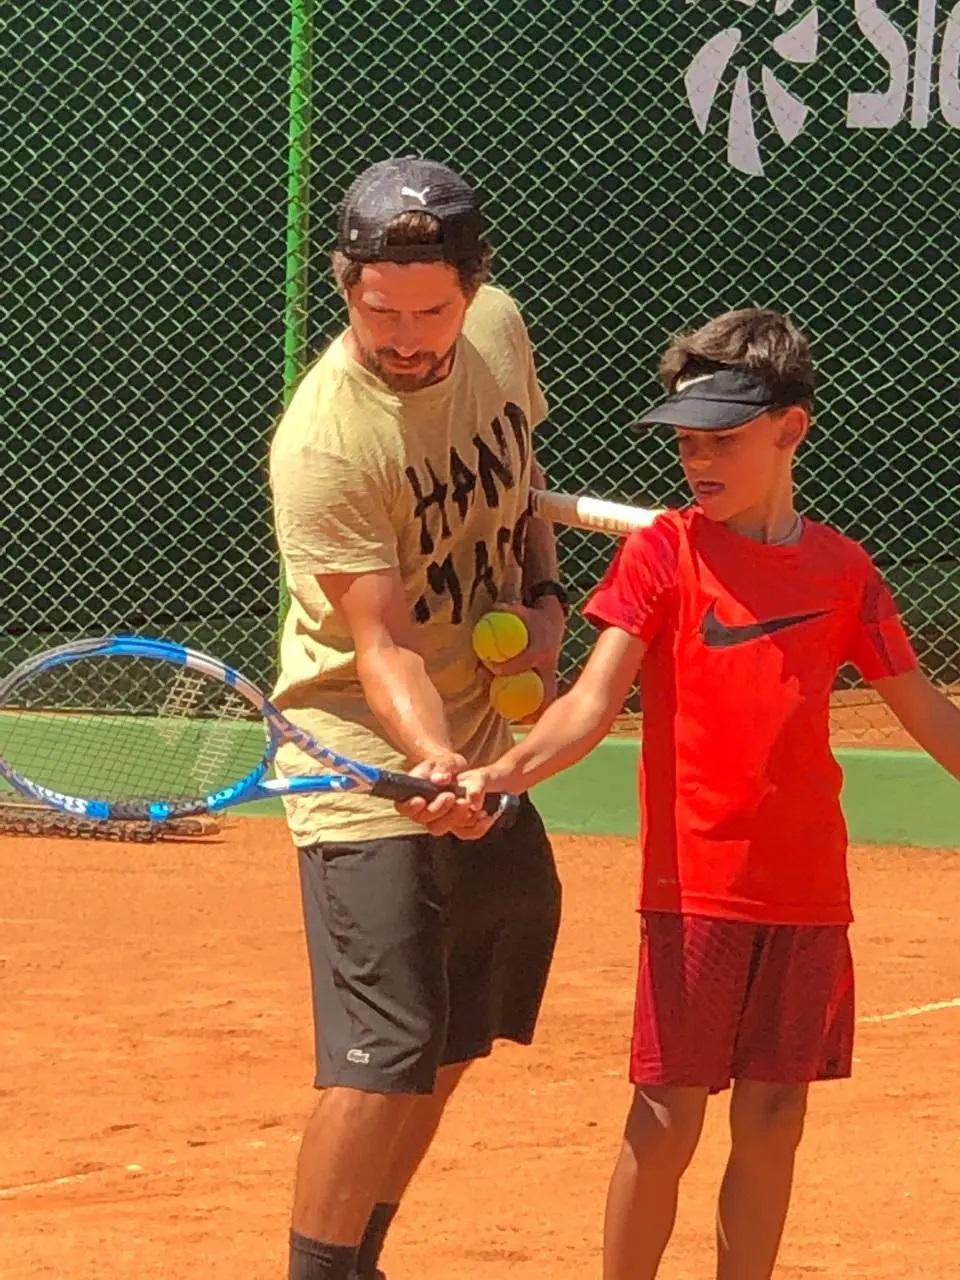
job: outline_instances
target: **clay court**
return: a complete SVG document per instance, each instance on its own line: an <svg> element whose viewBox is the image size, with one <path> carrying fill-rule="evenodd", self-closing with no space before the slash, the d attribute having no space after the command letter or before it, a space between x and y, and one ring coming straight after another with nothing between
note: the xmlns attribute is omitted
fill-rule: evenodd
<svg viewBox="0 0 960 1280"><path fill-rule="evenodd" d="M188 1280L211 1275L277 1280L285 1273L287 1219L300 1126L312 1103L310 1018L294 862L280 821L247 817L198 842L141 844L21 837L0 842L0 1026L5 1139L0 1150L0 1274L7 1280ZM384 1259L390 1280L518 1280L597 1275L603 1197L629 1092L624 1077L635 955L636 845L628 838L559 837L556 842L566 891L565 918L538 1041L531 1050L504 1046L468 1078L394 1229ZM959 1278L960 1099L953 1076L960 1025L960 953L954 928L960 906L960 856L946 851L872 847L853 850L860 1021L854 1080L816 1086L778 1277ZM712 1274L712 1204L724 1154L724 1102L716 1100L683 1195L679 1224L663 1273L665 1280L704 1280Z"/></svg>

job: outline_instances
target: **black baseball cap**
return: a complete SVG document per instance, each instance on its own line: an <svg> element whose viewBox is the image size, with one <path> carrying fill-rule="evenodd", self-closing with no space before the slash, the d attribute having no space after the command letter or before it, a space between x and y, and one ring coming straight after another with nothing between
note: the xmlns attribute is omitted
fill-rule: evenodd
<svg viewBox="0 0 960 1280"><path fill-rule="evenodd" d="M757 373L724 365L683 373L675 380L673 393L660 403L650 407L633 425L638 431L656 423L707 431L728 429L742 425L772 409L785 407L809 397L809 390L793 382L774 390Z"/></svg>
<svg viewBox="0 0 960 1280"><path fill-rule="evenodd" d="M441 163L408 155L375 163L360 174L347 190L341 205L338 249L354 261L428 262L433 261L459 262L479 254L484 227L478 194L462 177ZM387 227L396 216L407 211L427 212L437 218L441 229L441 243L426 245L390 245L385 243Z"/></svg>

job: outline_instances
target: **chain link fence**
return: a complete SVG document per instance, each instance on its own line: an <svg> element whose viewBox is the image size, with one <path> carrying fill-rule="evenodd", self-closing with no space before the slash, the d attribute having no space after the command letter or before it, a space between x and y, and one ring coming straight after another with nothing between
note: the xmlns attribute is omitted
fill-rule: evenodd
<svg viewBox="0 0 960 1280"><path fill-rule="evenodd" d="M497 245L497 277L525 307L552 410L539 447L553 485L646 504L686 500L670 438L633 436L627 424L656 393L656 357L671 333L735 305L787 308L814 340L820 387L816 430L800 461L804 508L866 542L899 596L926 669L947 687L960 684L960 427L955 406L960 224L960 14L936 0L829 0L671 0L596 4L330 0L315 8L256 0L226 8L199 0L54 0L17 8L2 20L8 85L3 136L8 295L4 347L6 443L0 462L8 498L0 579L0 665L74 634L134 628L210 648L269 681L279 600L265 479L266 445L287 381L343 322L325 267L337 200L351 176L374 159L415 151L447 160L483 187ZM871 699L846 672L836 698L839 740L893 740ZM608 539L566 530L561 536L565 575L581 599L611 555ZM572 676L590 639L575 623L563 661ZM308 240L305 139L311 122L310 188L313 228Z"/></svg>
<svg viewBox="0 0 960 1280"><path fill-rule="evenodd" d="M270 663L275 626L276 574L263 472L266 442L282 383L287 147L288 18L282 7L260 2L228 7L177 0L52 0L44 5L8 6L2 38L8 70L2 148L7 228L5 334L4 554L0 571L0 665L71 636L125 629L159 633Z"/></svg>

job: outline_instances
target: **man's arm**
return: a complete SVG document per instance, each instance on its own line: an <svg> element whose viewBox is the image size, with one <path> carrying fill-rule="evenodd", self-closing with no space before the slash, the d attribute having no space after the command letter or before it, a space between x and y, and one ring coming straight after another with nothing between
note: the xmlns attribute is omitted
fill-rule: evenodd
<svg viewBox="0 0 960 1280"><path fill-rule="evenodd" d="M419 646L416 628L407 606L401 577L397 568L358 574L341 573L318 576L319 585L331 604L343 615L354 641L358 674L367 701L391 742L412 762L441 761L454 755L441 697L429 676Z"/></svg>
<svg viewBox="0 0 960 1280"><path fill-rule="evenodd" d="M877 679L871 682L902 725L921 747L946 770L960 780L960 708L941 692L921 670L915 669L903 674Z"/></svg>
<svg viewBox="0 0 960 1280"><path fill-rule="evenodd" d="M492 672L499 675L514 674L533 669L540 673L546 689L545 706L555 695L556 668L566 626L566 611L556 595L542 594L532 606L505 602L498 604L497 608L508 609L522 618L527 628L529 638L527 648L517 658L505 663L487 664ZM522 589L525 600L531 588L543 582L559 582L559 572L555 536L552 521L533 516L528 523L525 534L522 580ZM531 487L544 489L546 482L543 470L534 457L531 464Z"/></svg>
<svg viewBox="0 0 960 1280"><path fill-rule="evenodd" d="M414 773L441 787L452 787L457 774L468 762L453 749L442 700L427 672L414 623L410 617L400 574L396 568L359 574L318 575L318 583L332 605L342 613L354 641L358 675L365 698L391 742L408 758ZM455 797L451 789L429 803L419 799L396 806L400 812L421 822L434 836L452 832L463 838L479 838L492 824L495 818L483 814L478 806Z"/></svg>
<svg viewBox="0 0 960 1280"><path fill-rule="evenodd" d="M525 598L532 587L545 582L559 582L559 569L554 529L551 521L538 517L531 517L526 530L522 579L522 587ZM558 653L565 628L565 611L556 596L547 594L538 599L533 608L547 620L547 637L553 644L553 657ZM541 489L546 488L546 477L535 456L531 462L531 487Z"/></svg>
<svg viewBox="0 0 960 1280"><path fill-rule="evenodd" d="M557 580L559 573L555 536L552 522L540 517L532 517L527 526L522 580L525 591L538 582L548 580ZM535 456L531 462L530 488L546 489L546 476Z"/></svg>

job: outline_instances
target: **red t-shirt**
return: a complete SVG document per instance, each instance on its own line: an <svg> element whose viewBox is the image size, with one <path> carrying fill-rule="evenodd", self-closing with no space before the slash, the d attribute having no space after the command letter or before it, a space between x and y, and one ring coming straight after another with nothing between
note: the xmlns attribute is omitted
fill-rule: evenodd
<svg viewBox="0 0 960 1280"><path fill-rule="evenodd" d="M770 546L739 536L694 508L669 513L627 539L584 609L590 621L619 628L648 642L640 673L644 708L641 789L644 860L641 908L783 924L844 923L851 919L846 862L847 833L840 804L842 774L829 743L829 700L839 667L850 661L867 680L905 673L917 663L890 593L864 549L827 526L805 520L801 538L790 546Z"/></svg>

